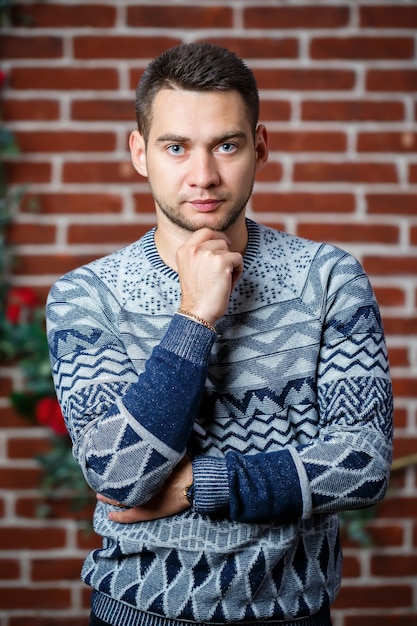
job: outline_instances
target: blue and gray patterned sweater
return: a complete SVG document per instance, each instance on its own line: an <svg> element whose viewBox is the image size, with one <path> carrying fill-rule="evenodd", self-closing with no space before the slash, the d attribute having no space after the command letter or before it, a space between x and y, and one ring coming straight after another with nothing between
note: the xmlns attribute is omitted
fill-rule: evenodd
<svg viewBox="0 0 417 626"><path fill-rule="evenodd" d="M202 325L177 313L180 294L178 275L161 261L154 243L154 230L129 247L67 274L52 287L47 306L48 333L55 385L77 458L92 489L131 506L145 502L156 493L186 452L193 458L195 501L193 509L161 520L122 526L107 519L109 505L97 504L94 529L103 537L103 547L88 555L81 575L98 593L99 616L119 624L136 624L137 609L151 615L198 622L285 620L307 617L332 603L340 585L341 557L336 512L370 505L383 498L388 482L392 440L392 397L386 350L377 304L367 278L358 262L350 255L330 245L311 242L247 221L249 240L244 259L244 272L235 286L226 315L217 324L218 337Z"/></svg>

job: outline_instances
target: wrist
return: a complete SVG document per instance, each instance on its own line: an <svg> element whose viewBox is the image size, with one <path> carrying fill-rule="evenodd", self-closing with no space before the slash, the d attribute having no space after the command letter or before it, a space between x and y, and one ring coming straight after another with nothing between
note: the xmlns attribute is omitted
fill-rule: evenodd
<svg viewBox="0 0 417 626"><path fill-rule="evenodd" d="M211 332L216 333L216 330L214 326L210 321L183 307L180 307L177 311L178 315L182 315L199 323L209 329Z"/></svg>

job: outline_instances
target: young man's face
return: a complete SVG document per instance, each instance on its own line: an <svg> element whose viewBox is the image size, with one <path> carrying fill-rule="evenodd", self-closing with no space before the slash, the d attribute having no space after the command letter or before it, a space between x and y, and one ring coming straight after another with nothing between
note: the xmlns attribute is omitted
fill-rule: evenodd
<svg viewBox="0 0 417 626"><path fill-rule="evenodd" d="M254 139L242 97L236 92L202 92L162 89L155 98L152 109L152 121L146 147L143 137L136 132L132 134L131 146L134 165L141 174L147 176L154 197L158 217L168 218L168 223L190 232L206 227L219 231L225 231L238 221L244 219L244 209L252 191L255 171L263 165L267 158L266 133L262 126L258 127Z"/></svg>

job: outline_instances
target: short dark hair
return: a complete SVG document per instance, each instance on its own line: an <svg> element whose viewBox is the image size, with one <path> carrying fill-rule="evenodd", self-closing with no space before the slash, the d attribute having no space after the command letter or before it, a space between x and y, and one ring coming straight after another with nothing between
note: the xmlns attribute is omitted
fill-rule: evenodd
<svg viewBox="0 0 417 626"><path fill-rule="evenodd" d="M152 105L155 97L161 89L179 89L197 91L237 91L242 97L244 101L253 133L255 133L259 114L259 96L256 81L252 71L248 67L236 54L227 49L209 43L190 43L178 45L165 51L148 65L138 84L136 92L136 117L139 131L147 141L152 120Z"/></svg>

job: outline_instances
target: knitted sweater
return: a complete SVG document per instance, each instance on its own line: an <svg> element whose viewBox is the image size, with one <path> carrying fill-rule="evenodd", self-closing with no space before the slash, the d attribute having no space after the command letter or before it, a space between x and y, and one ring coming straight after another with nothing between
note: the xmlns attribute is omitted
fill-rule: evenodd
<svg viewBox="0 0 417 626"><path fill-rule="evenodd" d="M234 288L226 314L217 325L218 336L199 323L176 313L180 299L179 276L161 261L154 243L154 230L126 248L65 275L52 288L47 305L48 333L56 390L74 446L74 453L92 489L133 507L151 499L186 452L193 460L195 496L193 508L167 518L132 524L118 524L108 519L109 505L98 503L94 517L95 529L103 538L103 546L87 556L82 573L84 581L99 592L100 617L122 626L136 623L137 609L149 616L208 623L247 622L306 618L331 605L340 585L341 559L336 512L371 505L384 497L389 474L392 438L392 397L386 351L378 308L368 280L357 260L340 249L278 232L247 220L249 237L242 274Z"/></svg>

